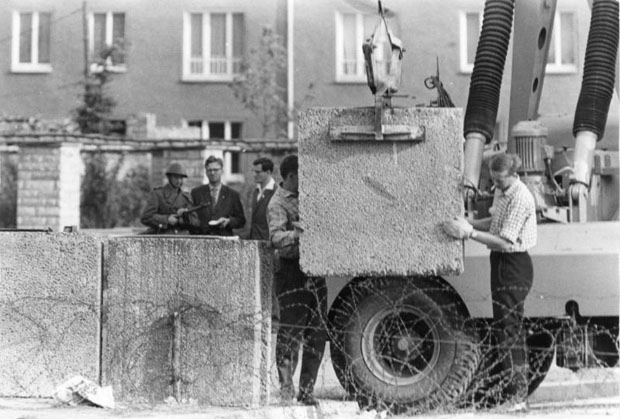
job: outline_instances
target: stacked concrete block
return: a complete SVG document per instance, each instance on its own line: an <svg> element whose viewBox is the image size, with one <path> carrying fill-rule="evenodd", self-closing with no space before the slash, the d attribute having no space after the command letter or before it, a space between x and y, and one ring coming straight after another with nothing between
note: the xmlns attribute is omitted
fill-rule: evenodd
<svg viewBox="0 0 620 419"><path fill-rule="evenodd" d="M45 229L50 228L54 231L62 231L65 226L79 225L80 211L80 182L83 165L80 154L81 145L77 143L50 140L53 144L25 145L19 148L18 177L17 227L27 229Z"/></svg>
<svg viewBox="0 0 620 419"><path fill-rule="evenodd" d="M29 232L0 232L0 329L0 396L51 397L58 385L75 376L80 375L95 381L99 378L99 334L101 262L101 242L89 234L53 234Z"/></svg>
<svg viewBox="0 0 620 419"><path fill-rule="evenodd" d="M325 276L338 275L416 275L459 274L463 269L463 244L444 235L440 222L463 213L462 190L462 110L455 108L397 108L385 111L384 126L408 126L414 133L423 132L423 140L417 141L362 140L332 141L330 131L357 131L375 124L375 108L312 108L300 115L299 126L300 189L300 216L305 232L301 240L301 267L308 274Z"/></svg>
<svg viewBox="0 0 620 419"><path fill-rule="evenodd" d="M141 237L111 238L106 254L103 327L102 366L103 385L113 385L116 398L123 400L161 401L171 396L211 405L257 406L269 403L269 377L272 255L265 242L185 237Z"/></svg>

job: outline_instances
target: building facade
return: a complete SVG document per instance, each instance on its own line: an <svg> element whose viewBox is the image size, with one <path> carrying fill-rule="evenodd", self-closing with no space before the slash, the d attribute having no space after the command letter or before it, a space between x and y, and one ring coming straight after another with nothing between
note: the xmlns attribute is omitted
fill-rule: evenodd
<svg viewBox="0 0 620 419"><path fill-rule="evenodd" d="M373 30L378 18L375 0L117 0L7 0L0 3L0 112L6 115L31 116L44 119L69 118L79 103L86 71L90 71L99 51L114 44L123 46L107 61L114 73L109 92L118 101L112 118L124 120L143 113L155 115L157 126L198 127L200 137L224 139L257 138L260 134L260 123L234 96L229 84L240 70L243 57L257 46L264 26L271 27L280 35L288 51L288 70L280 79L289 106L298 110L310 106L373 106L373 98L366 84L361 44ZM465 108L485 0L384 0L388 25L405 46L400 94L407 96L396 100L398 106L427 105L436 98L436 91L425 88L424 79L439 72L443 83L456 106ZM588 33L590 11L587 0L558 0L552 46L539 113L551 121L560 121L569 136L581 83L584 52ZM508 136L508 108L513 46L512 42L505 67L496 134L501 141ZM610 113L609 147L617 148L618 102L616 94ZM289 125L288 140L295 139L294 123ZM234 155L230 165L240 165Z"/></svg>

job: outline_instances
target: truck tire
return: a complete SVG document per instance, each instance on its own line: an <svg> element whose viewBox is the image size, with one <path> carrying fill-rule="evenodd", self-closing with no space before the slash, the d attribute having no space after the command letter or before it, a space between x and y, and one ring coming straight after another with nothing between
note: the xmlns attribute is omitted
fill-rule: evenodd
<svg viewBox="0 0 620 419"><path fill-rule="evenodd" d="M356 283L331 309L338 313L331 313L332 324L330 348L336 374L346 391L363 405L378 408L387 408L396 413L409 409L424 410L447 405L457 400L468 387L478 366L479 353L475 329L469 326L467 311L459 296L449 285L439 278L396 278L369 278Z"/></svg>
<svg viewBox="0 0 620 419"><path fill-rule="evenodd" d="M555 346L556 338L555 331L551 330L539 330L528 336L527 341L527 354L529 367L528 378L528 395L530 395L538 388L545 378L552 364L555 352Z"/></svg>
<svg viewBox="0 0 620 419"><path fill-rule="evenodd" d="M477 408L492 408L507 401L504 392L505 384L500 377L501 368L498 362L499 356L497 349L497 345L491 335L490 328L483 328L485 336L481 338L483 348L487 348L482 354L482 358L477 372L471 386L466 393L462 405L469 407L473 406ZM556 335L556 325L551 324L547 326L542 322L527 325L528 331L527 341L528 375L528 395L532 394L540 385L546 376L552 364L555 351Z"/></svg>

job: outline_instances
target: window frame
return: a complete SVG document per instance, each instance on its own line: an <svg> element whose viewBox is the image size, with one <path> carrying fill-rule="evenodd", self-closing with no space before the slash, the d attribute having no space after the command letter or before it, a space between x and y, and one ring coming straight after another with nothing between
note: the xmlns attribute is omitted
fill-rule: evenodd
<svg viewBox="0 0 620 419"><path fill-rule="evenodd" d="M577 13L570 11L556 11L556 15L554 19L554 25L551 42L554 43L556 54L556 61L552 63L548 61L545 68L545 74L573 74L578 72L578 66L577 59L578 55L577 24ZM467 22L467 15L472 14L476 14L479 16L480 30L482 29L483 17L483 11L467 10L459 10L459 69L461 73L471 74L473 71L474 63L467 63L468 49L468 42L467 35L468 31ZM561 15L563 14L572 16L573 27L575 36L574 42L571 46L575 59L575 63L565 64L561 62L562 41L561 36ZM475 59L475 51L474 53L474 61Z"/></svg>
<svg viewBox="0 0 620 419"><path fill-rule="evenodd" d="M364 14L359 12L347 12L335 11L335 27L336 31L335 42L335 52L336 56L335 77L336 82L341 83L366 83L365 63L362 49L361 47L364 41ZM356 43L360 47L355 49L356 57L355 55L357 71L355 75L348 75L343 73L344 57L344 15L355 15L356 35L355 33Z"/></svg>
<svg viewBox="0 0 620 419"><path fill-rule="evenodd" d="M218 157L222 158L224 163L223 180L229 182L241 183L245 182L241 158L243 151L241 147L231 145L222 149ZM223 141L242 140L243 130L243 122L239 121L203 120L183 120L183 126L196 126L196 123L200 121L201 140L210 140L210 133L209 124L223 124L224 132L224 138L216 139ZM237 152L239 160L239 172L232 172L232 162L233 154ZM239 124L239 137L232 138L234 124Z"/></svg>
<svg viewBox="0 0 620 419"><path fill-rule="evenodd" d="M206 11L189 11L183 12L182 60L182 80L190 82L229 82L233 80L235 76L239 74L234 72L236 65L241 63L244 56L238 57L233 56L234 36L234 14L241 14L245 22L245 15L242 11L232 10L219 11L214 10ZM211 14L224 14L226 23L225 40L226 59L227 69L227 73L211 73L210 69L211 51ZM192 61L191 52L191 17L194 13L202 15L202 57L203 73L191 73L191 66ZM242 42L245 50L246 37L244 30Z"/></svg>
<svg viewBox="0 0 620 419"><path fill-rule="evenodd" d="M105 42L106 46L111 46L113 42L113 18L114 14L124 14L124 26L123 41L126 41L127 25L127 13L122 11L92 11L87 14L88 45L89 55L92 61L90 64L90 69L93 73L101 70L95 61L96 60L95 56L94 21L95 14L105 14L106 18L105 27ZM121 64L112 63L110 57L106 70L111 72L122 73L127 71L127 51L124 49L125 62Z"/></svg>
<svg viewBox="0 0 620 419"><path fill-rule="evenodd" d="M52 51L51 50L52 46L51 11L36 11L14 10L12 14L11 59L11 72L18 73L51 73L53 69L51 62ZM22 63L19 61L20 57L20 36L24 31L21 27L21 14L32 13L32 20L30 30L32 34L31 39L31 61L27 63ZM39 21L41 13L50 14L49 41L50 59L50 63L43 63L39 62Z"/></svg>
<svg viewBox="0 0 620 419"><path fill-rule="evenodd" d="M546 72L548 74L571 74L578 73L578 21L577 23L578 15L573 11L565 10L567 11L556 10L556 15L554 19L554 24L551 41L554 44L556 60L552 63L547 59ZM562 45L561 30L562 22L561 15L570 15L573 26L573 41L571 46L575 63L562 63Z"/></svg>
<svg viewBox="0 0 620 419"><path fill-rule="evenodd" d="M459 70L461 73L470 74L473 72L476 51L474 51L474 62L470 63L467 60L469 55L468 46L469 42L468 35L468 22L467 17L471 14L477 14L479 22L479 30L478 35L481 32L483 20L483 12L476 10L459 10Z"/></svg>

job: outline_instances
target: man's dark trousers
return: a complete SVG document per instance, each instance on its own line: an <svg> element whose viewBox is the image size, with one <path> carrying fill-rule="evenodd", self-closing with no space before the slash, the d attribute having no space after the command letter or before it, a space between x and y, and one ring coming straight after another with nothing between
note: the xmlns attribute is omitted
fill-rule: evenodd
<svg viewBox="0 0 620 419"><path fill-rule="evenodd" d="M280 324L277 336L276 349L276 359L282 391L287 392L292 396L293 388L292 376L297 364L300 345L303 345L303 351L300 376L300 394L312 394L325 347L326 337L326 327L325 318L327 299L327 290L324 278L310 278L301 271L299 264L299 259L292 259L280 258L278 267L274 276L276 293L280 306Z"/></svg>
<svg viewBox="0 0 620 419"><path fill-rule="evenodd" d="M527 376L528 366L525 335L523 328L524 303L533 283L533 267L530 255L526 252L506 253L492 251L490 255L491 273L491 288L493 304L494 327L500 351L500 356L503 373L508 381L508 385L505 390L507 396L523 400L527 395Z"/></svg>

